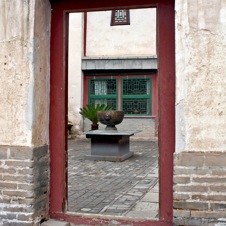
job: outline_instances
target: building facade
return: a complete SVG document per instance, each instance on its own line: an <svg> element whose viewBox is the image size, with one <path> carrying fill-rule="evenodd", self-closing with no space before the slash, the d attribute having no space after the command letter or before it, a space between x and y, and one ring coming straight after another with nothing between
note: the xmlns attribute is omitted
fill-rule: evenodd
<svg viewBox="0 0 226 226"><path fill-rule="evenodd" d="M63 83L61 90L49 85L53 79L50 75L50 66L54 67L59 56L64 50L58 52L55 56L50 58L50 37L53 42L59 31L60 23L51 28L51 8L56 1L40 0L10 0L0 0L0 7L0 83L2 88L0 92L0 124L1 132L0 143L1 147L0 152L0 181L1 187L0 200L0 225L38 225L45 219L49 217L50 210L59 206L51 197L62 196L58 189L58 185L54 187L52 181L63 177L58 169L50 170L54 153L55 143L49 144L49 124L52 131L59 123L64 131L65 122L59 122L49 116L50 102L53 113L58 102L62 102L61 95L65 90ZM194 1L185 0L181 1L176 0L174 5L175 15L175 37L176 81L175 121L176 135L173 162L173 187L169 184L170 188L164 187L162 191L169 189L173 195L172 220L170 214L167 225L186 225L216 225L221 222L225 222L226 214L226 165L226 146L225 142L226 126L225 98L226 72L226 0ZM90 2L78 3L80 9L96 8ZM52 20L56 22L62 16L58 13ZM97 1L98 8L105 8L101 1ZM60 98L49 99L53 92ZM59 219L64 215L55 215L50 215ZM168 3L164 1L158 1L163 3L163 9ZM56 131L56 139L62 139ZM160 223L154 225L164 225L164 218ZM167 93L163 93L164 98L169 98ZM164 197L164 192L160 193L160 199ZM60 203L62 209L66 203ZM106 5L109 9L114 6ZM61 12L56 6L55 10ZM134 7L138 3L134 2ZM124 3L129 5L133 3Z"/></svg>
<svg viewBox="0 0 226 226"><path fill-rule="evenodd" d="M69 62L68 109L69 121L73 123L72 134L80 135L82 132L90 130L90 121L80 117L79 108L88 105L105 104L111 106L113 110L123 110L125 113L125 119L117 128L127 130L138 130L142 131L134 136L145 139L155 139L157 136L157 127L156 123L157 111L157 71L158 67L157 63L156 42L156 8L143 8L145 9L112 10L81 13L71 13L69 25ZM105 128L102 124L99 128Z"/></svg>

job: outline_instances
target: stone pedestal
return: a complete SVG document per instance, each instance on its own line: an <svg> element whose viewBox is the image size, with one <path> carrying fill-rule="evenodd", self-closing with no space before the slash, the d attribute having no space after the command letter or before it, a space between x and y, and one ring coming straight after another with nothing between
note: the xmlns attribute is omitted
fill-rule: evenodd
<svg viewBox="0 0 226 226"><path fill-rule="evenodd" d="M121 161L125 161L123 160L127 159L133 155L133 152L130 151L130 139L131 138L129 137L140 131L121 131L97 130L93 130L95 131L91 131L84 133L86 134L86 138L91 138L91 155L87 155L85 159L94 160L114 161L116 162Z"/></svg>

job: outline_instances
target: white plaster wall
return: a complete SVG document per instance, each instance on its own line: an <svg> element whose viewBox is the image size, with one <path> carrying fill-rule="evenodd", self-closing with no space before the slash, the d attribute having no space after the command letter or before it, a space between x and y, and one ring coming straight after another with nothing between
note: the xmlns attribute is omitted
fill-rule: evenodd
<svg viewBox="0 0 226 226"><path fill-rule="evenodd" d="M176 152L187 151L225 151L226 147L226 62L226 0L193 1L187 0L176 0L176 85Z"/></svg>
<svg viewBox="0 0 226 226"><path fill-rule="evenodd" d="M130 10L130 25L110 26L111 18L111 11L93 12L89 12L87 15L87 48L86 52L88 57L113 56L151 56L156 55L156 9L136 9Z"/></svg>
<svg viewBox="0 0 226 226"><path fill-rule="evenodd" d="M0 145L32 146L32 133L34 124L38 113L40 109L38 110L40 104L46 105L46 97L41 98L44 102L42 103L37 99L41 97L38 93L34 95L35 91L36 81L41 78L36 77L37 73L41 68L37 68L36 61L40 57L39 52L39 47L42 48L41 45L36 46L34 35L35 24L34 25L35 14L40 13L41 15L44 11L34 12L37 10L43 10L50 3L46 0L40 0L38 4L40 5L45 4L40 8L34 4L38 1L32 0L28 1L20 0L0 0L0 57L0 111ZM46 133L38 139L38 143L47 143ZM43 132L43 127L46 127L46 121L45 119L45 125L42 125L38 132ZM45 78L47 70L40 77ZM37 34L44 31L42 30L37 30ZM46 49L44 53L48 55L48 49ZM46 117L45 112L44 112L42 117ZM45 17L45 13L41 16ZM35 23L39 23L38 19ZM46 40L47 44L50 40ZM42 87L42 83L38 84ZM43 41L45 38L43 35ZM40 62L40 67L42 63Z"/></svg>
<svg viewBox="0 0 226 226"><path fill-rule="evenodd" d="M81 13L70 13L69 22L69 62L68 85L68 115L69 121L70 121L74 124L73 131L75 133L80 130L81 119L81 115L79 114L79 110L82 106L83 94L82 96L83 90L83 78L81 70L81 60L83 53L83 14Z"/></svg>
<svg viewBox="0 0 226 226"><path fill-rule="evenodd" d="M49 143L49 103L50 81L50 30L51 12L51 8L50 4L48 0L36 0L35 9L35 22L34 29L33 60L32 62L34 70L34 91L33 89L34 94L32 107L33 113L32 144L38 146Z"/></svg>

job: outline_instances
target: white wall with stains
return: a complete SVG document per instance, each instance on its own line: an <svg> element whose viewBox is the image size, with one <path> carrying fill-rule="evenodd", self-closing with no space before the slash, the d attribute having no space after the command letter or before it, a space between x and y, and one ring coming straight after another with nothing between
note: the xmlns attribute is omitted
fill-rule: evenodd
<svg viewBox="0 0 226 226"><path fill-rule="evenodd" d="M83 75L81 69L81 60L83 56L83 39L84 35L83 30L83 13L70 13L69 18L69 47L68 68L68 72L69 70L68 77L68 115L69 121L73 123L74 127L72 129L74 133L77 133L80 129L81 120L82 118L78 111L83 104Z"/></svg>
<svg viewBox="0 0 226 226"><path fill-rule="evenodd" d="M86 43L86 57L90 58L94 57L96 58L123 57L156 56L156 9L152 8L147 8L143 9L130 9L130 25L111 26L111 10L107 11L87 12L87 18ZM83 123L81 115L79 113L79 108L83 106L83 74L81 70L81 61L84 56L83 49L84 42L83 13L71 13L69 23L69 53L68 96L68 117L74 126L72 129L74 133L78 133L86 127Z"/></svg>
<svg viewBox="0 0 226 226"><path fill-rule="evenodd" d="M48 105L47 100L49 95L48 91L49 75L49 57L50 13L50 5L48 0L35 1L35 0L26 1L20 0L1 0L0 3L0 85L0 145L6 145L29 146L42 144L48 142ZM42 84L46 84L45 88ZM38 21L34 19L39 18Z"/></svg>
<svg viewBox="0 0 226 226"><path fill-rule="evenodd" d="M145 9L130 9L130 25L111 26L111 11L89 12L87 16L87 56L91 57L110 56L151 56L156 55L156 9L152 8Z"/></svg>
<svg viewBox="0 0 226 226"><path fill-rule="evenodd" d="M176 94L176 152L187 151L221 151L226 150L226 58L226 0L200 1L176 0L176 25Z"/></svg>

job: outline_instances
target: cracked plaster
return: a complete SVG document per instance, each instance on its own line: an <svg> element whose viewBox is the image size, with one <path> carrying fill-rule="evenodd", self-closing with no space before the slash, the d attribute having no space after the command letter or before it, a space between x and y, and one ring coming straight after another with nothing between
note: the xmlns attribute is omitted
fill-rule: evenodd
<svg viewBox="0 0 226 226"><path fill-rule="evenodd" d="M0 53L0 83L1 87L0 94L0 131L1 135L0 140L0 145L8 145L29 146L47 143L48 138L45 132L47 128L45 128L48 123L47 91L46 86L48 80L49 68L47 64L49 38L50 8L48 8L49 2L45 0L39 1L32 0L28 1L16 0L2 0L0 3ZM44 68L39 73L40 68ZM37 132L42 134L38 136ZM39 92L35 92L38 88ZM37 120L39 124L37 127Z"/></svg>
<svg viewBox="0 0 226 226"><path fill-rule="evenodd" d="M225 19L222 15L226 10L226 1L222 0L210 1L206 2L200 1L187 1L176 1L176 117L176 152L187 151L223 151L226 147L226 142L224 138L226 134L226 100L226 93L225 89L226 85L226 47L226 42L225 38L226 30L226 23Z"/></svg>

